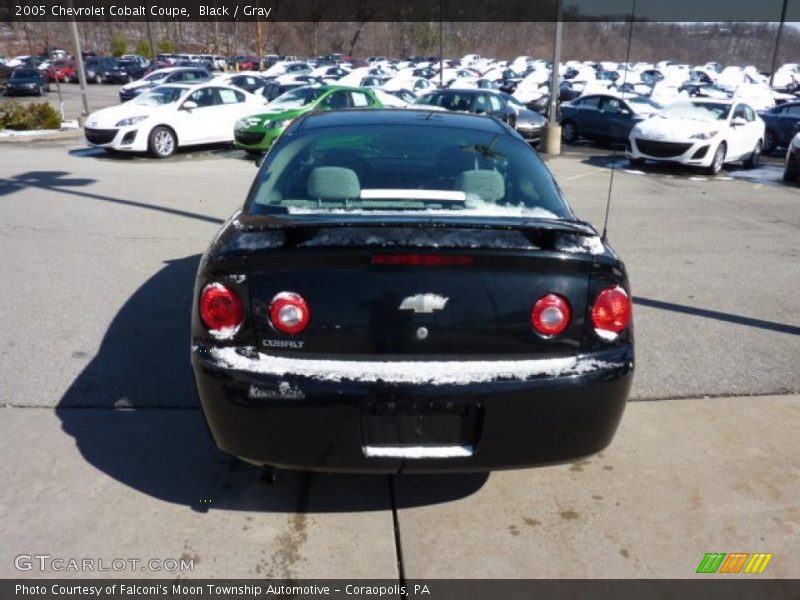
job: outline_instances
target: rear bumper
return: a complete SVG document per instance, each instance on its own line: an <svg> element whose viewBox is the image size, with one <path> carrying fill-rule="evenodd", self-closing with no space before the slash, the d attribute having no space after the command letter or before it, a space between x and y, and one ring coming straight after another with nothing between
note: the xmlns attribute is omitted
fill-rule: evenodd
<svg viewBox="0 0 800 600"><path fill-rule="evenodd" d="M568 461L598 452L610 443L623 413L632 381L634 364L632 344L579 359L586 368L568 370L556 376L540 376L524 380L487 381L463 384L424 384L326 380L314 377L262 372L266 356L237 360L234 368L204 347L193 347L192 362L202 407L217 445L226 452L256 463L306 470L392 473L403 472L474 471L536 466ZM377 435L386 440L386 422L381 419L386 410L415 415L419 408L469 416L468 432L453 432L453 428L433 426L420 444L401 443L378 446L368 438ZM440 457L412 457L420 445L424 455L437 453L425 451L435 446L467 449ZM456 443L452 435L470 438Z"/></svg>

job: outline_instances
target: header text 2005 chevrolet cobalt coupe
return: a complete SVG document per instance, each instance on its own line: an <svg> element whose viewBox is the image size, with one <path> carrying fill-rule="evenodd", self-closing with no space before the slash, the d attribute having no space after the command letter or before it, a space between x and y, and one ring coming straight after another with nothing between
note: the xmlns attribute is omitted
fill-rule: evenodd
<svg viewBox="0 0 800 600"><path fill-rule="evenodd" d="M242 210L228 220L203 256L196 283L192 338L192 362L202 406L217 443L223 450L254 463L299 469L384 472L486 470L561 462L597 452L609 444L623 412L632 379L634 355L629 285L623 263L591 226L576 219L544 164L515 131L490 117L422 111L372 110L314 113L295 120L265 158Z"/></svg>

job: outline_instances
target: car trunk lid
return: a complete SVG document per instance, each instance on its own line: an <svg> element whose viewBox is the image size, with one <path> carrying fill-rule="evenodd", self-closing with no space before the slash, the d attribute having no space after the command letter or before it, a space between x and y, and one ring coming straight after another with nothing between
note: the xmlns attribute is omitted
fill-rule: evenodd
<svg viewBox="0 0 800 600"><path fill-rule="evenodd" d="M472 227L465 223L401 225L397 222L378 227L369 222L340 224L318 222L301 224L282 229L242 232L240 236L252 236L245 244L240 238L235 243L248 248L247 264L251 309L257 342L262 351L277 350L299 356L353 357L383 355L412 360L414 356L464 357L573 356L581 345L587 311L587 293L593 261L590 250L578 243L588 238L573 224L518 227ZM270 322L269 309L272 300L283 291L300 294L310 306L311 320L307 330L293 335L282 333ZM570 324L562 334L549 338L538 334L531 325L531 311L537 299L556 293L568 301L571 312ZM259 248L257 240L272 240ZM565 245L564 239L571 239L572 248Z"/></svg>

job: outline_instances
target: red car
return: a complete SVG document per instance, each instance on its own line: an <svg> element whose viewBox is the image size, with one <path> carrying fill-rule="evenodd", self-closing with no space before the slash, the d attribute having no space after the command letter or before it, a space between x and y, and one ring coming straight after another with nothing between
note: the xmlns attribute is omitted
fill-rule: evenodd
<svg viewBox="0 0 800 600"><path fill-rule="evenodd" d="M237 70L237 64L239 71L250 71L259 70L259 61L258 57L246 55L236 55L228 61L229 65L232 69Z"/></svg>
<svg viewBox="0 0 800 600"><path fill-rule="evenodd" d="M49 81L53 82L58 81L67 83L73 81L77 81L78 77L75 65L71 60L57 60L52 62L50 66L47 67L45 73Z"/></svg>

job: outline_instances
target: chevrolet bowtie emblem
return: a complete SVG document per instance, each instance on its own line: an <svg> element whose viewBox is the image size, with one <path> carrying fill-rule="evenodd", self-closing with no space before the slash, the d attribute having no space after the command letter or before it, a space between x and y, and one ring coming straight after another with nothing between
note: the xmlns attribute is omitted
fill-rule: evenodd
<svg viewBox="0 0 800 600"><path fill-rule="evenodd" d="M419 294L405 298L399 307L399 310L412 310L416 313L432 313L436 310L443 310L448 300L448 298L433 294L427 293L425 294Z"/></svg>

